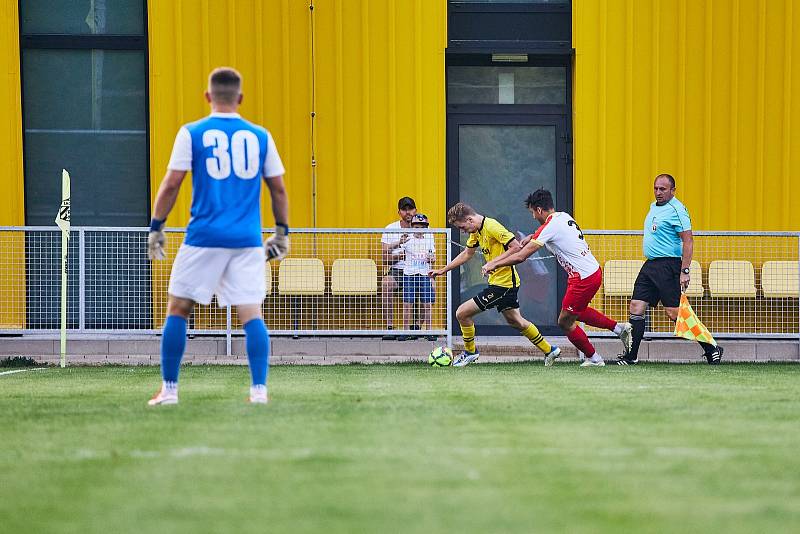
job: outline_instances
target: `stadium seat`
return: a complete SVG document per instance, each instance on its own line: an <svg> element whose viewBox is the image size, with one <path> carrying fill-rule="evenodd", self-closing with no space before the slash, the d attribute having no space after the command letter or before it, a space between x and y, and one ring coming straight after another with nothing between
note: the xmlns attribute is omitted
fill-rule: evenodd
<svg viewBox="0 0 800 534"><path fill-rule="evenodd" d="M690 282L685 294L689 297L704 297L704 289L702 281L702 269L699 262L696 260L692 260L690 267Z"/></svg>
<svg viewBox="0 0 800 534"><path fill-rule="evenodd" d="M280 262L279 271L278 292L283 295L296 296L305 296L324 295L325 289L325 274L323 262L317 258L287 258Z"/></svg>
<svg viewBox="0 0 800 534"><path fill-rule="evenodd" d="M797 261L768 261L763 264L761 272L761 282L764 298L800 298L800 268Z"/></svg>
<svg viewBox="0 0 800 534"><path fill-rule="evenodd" d="M639 272L644 262L641 260L607 260L603 270L603 287L605 296L623 296L628 297L632 296L634 283Z"/></svg>
<svg viewBox="0 0 800 534"><path fill-rule="evenodd" d="M332 263L331 280L331 294L336 296L349 295L355 296L362 295L372 295L377 293L377 267L374 261L370 259L337 259Z"/></svg>
<svg viewBox="0 0 800 534"><path fill-rule="evenodd" d="M708 273L709 277L709 288L711 297L737 297L756 298L756 293L754 270L753 265L749 261L733 260L718 260L711 262Z"/></svg>
<svg viewBox="0 0 800 534"><path fill-rule="evenodd" d="M291 309L293 326L295 331L294 338L298 337L301 311L301 297L314 296L322 296L325 292L325 272L323 262L317 258L287 258L280 262L278 278L278 290L279 294L291 297L292 304ZM314 316L313 323L316 324L316 308L313 308Z"/></svg>
<svg viewBox="0 0 800 534"><path fill-rule="evenodd" d="M266 290L266 294L269 295L272 293L272 273L271 264L268 260L265 264L265 274Z"/></svg>

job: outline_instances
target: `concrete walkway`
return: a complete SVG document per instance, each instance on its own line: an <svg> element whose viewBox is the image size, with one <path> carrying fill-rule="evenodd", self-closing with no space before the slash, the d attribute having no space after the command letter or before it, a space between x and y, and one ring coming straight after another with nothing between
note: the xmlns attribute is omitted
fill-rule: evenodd
<svg viewBox="0 0 800 534"><path fill-rule="evenodd" d="M432 348L446 343L444 337L436 341L386 341L372 337L312 337L297 339L274 336L271 340L271 364L318 364L399 362L424 361ZM159 365L160 338L152 336L132 337L86 336L68 339L68 363L78 365L116 364L135 365ZM750 361L754 362L785 361L800 362L800 340L769 340L751 339L747 340L721 340L725 350L724 361ZM192 364L214 364L245 365L247 361L243 337L233 338L231 356L226 355L226 342L224 338L199 336L188 340L185 361ZM478 343L482 362L542 361L542 354L522 337L480 337ZM30 357L41 363L58 363L60 342L56 339L26 336L22 337L0 337L0 359L15 356ZM643 341L639 354L640 360L686 363L703 361L700 347L695 343L675 339L661 340ZM618 339L594 338L593 342L601 355L607 359L615 357L622 349ZM577 360L577 353L565 337L555 337L550 340L562 348L564 361ZM461 351L460 338L454 338L454 351Z"/></svg>

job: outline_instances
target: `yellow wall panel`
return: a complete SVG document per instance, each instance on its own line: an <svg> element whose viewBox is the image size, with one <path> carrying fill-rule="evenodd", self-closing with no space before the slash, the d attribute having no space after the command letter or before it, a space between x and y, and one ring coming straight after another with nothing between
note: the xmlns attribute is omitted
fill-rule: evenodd
<svg viewBox="0 0 800 534"><path fill-rule="evenodd" d="M0 158L4 163L3 171L0 175L0 188L3 193L0 197L0 226L11 225L21 225L25 224L22 135L20 61L18 25L18 0L1 0L0 5L0 48L3 52L0 56L0 72L3 76L3 81L0 85L0 102L3 108L3 118L0 122ZM3 249L0 253L3 259L0 263L0 302L4 303L0 311L0 328L24 328L26 302L24 289L25 282L24 237L18 233L2 232L0 238Z"/></svg>
<svg viewBox="0 0 800 534"><path fill-rule="evenodd" d="M0 85L0 101L4 107L3 119L0 123L0 158L4 162L3 171L0 175L0 183L3 193L0 197L0 225L23 225L25 221L23 167L20 64L18 4L17 0L1 0L0 5L0 46L3 52L0 56L0 71L4 81Z"/></svg>
<svg viewBox="0 0 800 534"><path fill-rule="evenodd" d="M661 171L673 174L678 182L677 194L690 210L696 230L800 230L800 197L792 194L792 178L800 175L800 135L795 132L800 121L800 98L792 95L800 90L800 69L792 64L800 55L800 9L790 0L573 0L573 41L576 52L574 108L575 148L575 212L586 228L639 229L648 204L652 201L652 178Z"/></svg>
<svg viewBox="0 0 800 534"><path fill-rule="evenodd" d="M412 195L436 226L444 224L445 173L444 152L444 64L446 0L314 0L313 45L311 11L306 0L177 0L173 2L149 2L152 195L162 179L177 129L184 123L200 118L209 110L202 96L208 73L214 66L231 65L244 74L244 101L241 111L246 118L265 125L273 134L287 170L286 179L291 205L291 225L297 227L354 227L383 226L395 218L397 198ZM167 225L178 226L187 223L191 188L185 187ZM312 109L316 112L313 137L316 160L316 200L312 167ZM264 225L273 224L268 202L264 203Z"/></svg>

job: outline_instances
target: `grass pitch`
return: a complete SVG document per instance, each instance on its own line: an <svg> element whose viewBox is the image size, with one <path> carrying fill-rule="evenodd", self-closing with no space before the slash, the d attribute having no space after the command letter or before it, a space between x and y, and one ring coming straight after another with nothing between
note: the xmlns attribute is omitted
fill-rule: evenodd
<svg viewBox="0 0 800 534"><path fill-rule="evenodd" d="M637 367L586 369L563 363L547 369L538 364L475 365L462 369L432 369L422 365L275 367L270 372L271 405L246 405L248 369L228 367L190 367L182 369L181 405L152 408L144 405L160 381L158 369L116 367L51 369L0 376L0 532L538 532L800 532L800 365L641 365Z"/></svg>

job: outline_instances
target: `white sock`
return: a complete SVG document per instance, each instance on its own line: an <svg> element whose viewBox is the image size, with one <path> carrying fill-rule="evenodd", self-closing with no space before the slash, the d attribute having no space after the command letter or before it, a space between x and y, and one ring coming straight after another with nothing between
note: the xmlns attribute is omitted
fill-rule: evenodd
<svg viewBox="0 0 800 534"><path fill-rule="evenodd" d="M266 385L260 384L258 385L251 385L251 393L266 393L267 389Z"/></svg>
<svg viewBox="0 0 800 534"><path fill-rule="evenodd" d="M177 382L169 381L164 381L162 382L163 386L163 390L172 394L177 394L178 390L178 384Z"/></svg>
<svg viewBox="0 0 800 534"><path fill-rule="evenodd" d="M621 323L617 323L614 328L613 330L614 334L619 335L623 330L623 324Z"/></svg>
<svg viewBox="0 0 800 534"><path fill-rule="evenodd" d="M603 361L603 359L599 354L595 353L594 355L589 358L591 362L596 363Z"/></svg>

